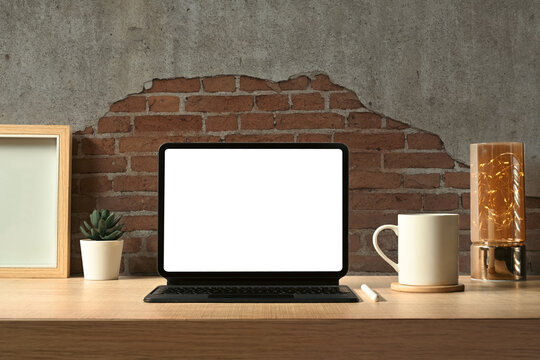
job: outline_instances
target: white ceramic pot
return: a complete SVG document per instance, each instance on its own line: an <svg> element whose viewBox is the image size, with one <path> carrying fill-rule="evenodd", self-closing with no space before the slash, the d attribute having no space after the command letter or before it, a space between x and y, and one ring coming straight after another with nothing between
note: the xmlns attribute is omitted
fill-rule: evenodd
<svg viewBox="0 0 540 360"><path fill-rule="evenodd" d="M118 279L122 253L123 244L123 240L116 240L108 241L84 239L80 240L82 260L84 273L84 278L88 280L111 280Z"/></svg>

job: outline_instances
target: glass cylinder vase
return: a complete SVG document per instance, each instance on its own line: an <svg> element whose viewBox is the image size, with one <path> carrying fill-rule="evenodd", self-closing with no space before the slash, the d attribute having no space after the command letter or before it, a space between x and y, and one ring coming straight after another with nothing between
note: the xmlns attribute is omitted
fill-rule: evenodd
<svg viewBox="0 0 540 360"><path fill-rule="evenodd" d="M482 143L470 145L470 155L471 199L470 203L471 229L471 278L483 280L524 280L526 276L525 220L524 158L524 144L517 142L505 142L503 143Z"/></svg>

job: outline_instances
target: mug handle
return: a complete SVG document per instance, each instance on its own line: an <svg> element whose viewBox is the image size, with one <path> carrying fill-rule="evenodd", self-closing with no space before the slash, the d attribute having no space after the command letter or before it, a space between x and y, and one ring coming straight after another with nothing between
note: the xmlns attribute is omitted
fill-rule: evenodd
<svg viewBox="0 0 540 360"><path fill-rule="evenodd" d="M398 226L392 225L382 225L376 229L373 235L373 243L374 247L377 252L383 259L384 260L395 269L395 271L399 273L399 269L398 264L394 262L385 255L379 247L377 242L379 233L384 230L387 229L391 229L398 237Z"/></svg>

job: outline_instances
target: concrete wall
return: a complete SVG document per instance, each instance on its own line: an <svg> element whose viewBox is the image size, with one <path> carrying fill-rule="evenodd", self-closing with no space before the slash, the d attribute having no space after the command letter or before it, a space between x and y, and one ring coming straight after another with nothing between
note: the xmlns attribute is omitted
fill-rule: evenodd
<svg viewBox="0 0 540 360"><path fill-rule="evenodd" d="M377 1L136 1L19 1L1 0L0 9L0 123L71 123L77 130L93 123L106 112L111 103L141 90L142 84L154 78L205 76L221 74L244 74L281 81L297 73L320 71L329 74L334 81L355 91L363 103L372 110L440 136L449 152L459 160L468 162L468 146L471 142L514 140L526 142L528 195L540 195L540 141L539 65L540 51L540 1L417 1L411 2Z"/></svg>

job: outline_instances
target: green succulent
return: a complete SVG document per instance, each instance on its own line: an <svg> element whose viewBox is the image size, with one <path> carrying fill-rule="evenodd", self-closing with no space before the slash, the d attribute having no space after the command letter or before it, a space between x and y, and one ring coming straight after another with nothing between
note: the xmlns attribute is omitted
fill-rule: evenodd
<svg viewBox="0 0 540 360"><path fill-rule="evenodd" d="M91 226L87 221L83 221L84 226L80 225L80 229L83 234L90 239L95 240L118 240L124 233L122 230L123 224L118 225L118 222L121 220L122 216L116 217L114 213L103 209L101 210L94 210L90 215Z"/></svg>

